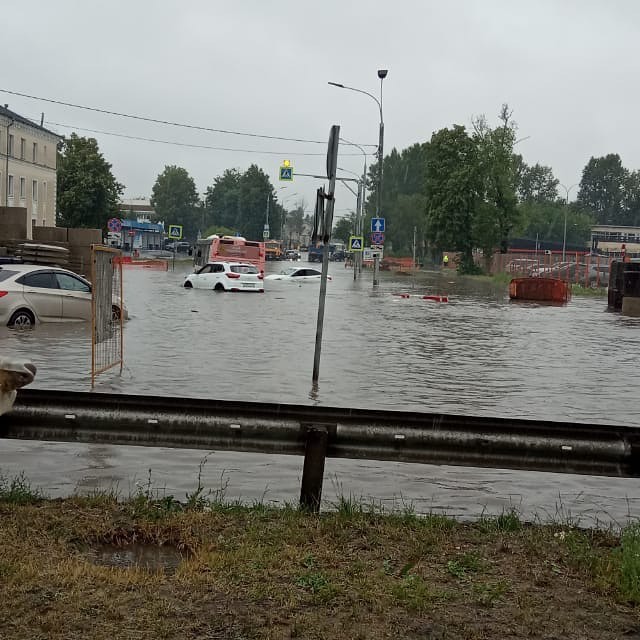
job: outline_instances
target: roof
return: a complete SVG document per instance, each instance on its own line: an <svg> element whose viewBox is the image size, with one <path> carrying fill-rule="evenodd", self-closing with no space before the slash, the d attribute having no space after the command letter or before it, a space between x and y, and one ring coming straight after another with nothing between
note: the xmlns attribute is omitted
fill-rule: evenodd
<svg viewBox="0 0 640 640"><path fill-rule="evenodd" d="M22 124L24 124L46 133L60 139L64 137L41 126L35 122L28 119L13 111L9 109L5 106L0 106L0 116L6 117Z"/></svg>

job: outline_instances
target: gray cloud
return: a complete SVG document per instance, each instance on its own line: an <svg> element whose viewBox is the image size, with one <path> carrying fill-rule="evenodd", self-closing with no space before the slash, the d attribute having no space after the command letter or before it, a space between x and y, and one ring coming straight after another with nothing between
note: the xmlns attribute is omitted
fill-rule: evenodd
<svg viewBox="0 0 640 640"><path fill-rule="evenodd" d="M331 124L341 124L343 137L362 143L377 143L378 111L373 101L362 95L328 87L327 80L341 82L378 94L377 67L390 69L384 88L385 149L427 140L433 131L455 123L468 124L472 116L483 113L493 120L503 102L510 103L523 140L517 148L529 163L540 162L552 166L557 177L567 184L576 183L589 156L618 152L628 168L640 168L640 152L635 142L637 33L640 20L640 5L632 0L605 1L547 0L532 2L502 0L361 2L279 3L251 0L233 3L205 1L92 2L24 0L13 5L0 44L4 64L1 88L120 111L225 129L326 140ZM197 144L282 152L282 157L184 148L94 134L129 196L149 195L155 178L167 163L182 165L193 175L201 193L224 168L259 164L277 185L277 167L286 156L300 173L317 173L323 170L324 157L296 156L295 152L325 152L321 146L189 131L117 118L0 94L0 101L26 116L37 118L42 110L48 122ZM300 177L282 193L300 193L311 208L317 181ZM341 186L336 207L342 212L355 205L353 196ZM361 157L344 156L339 164L355 172L362 168Z"/></svg>

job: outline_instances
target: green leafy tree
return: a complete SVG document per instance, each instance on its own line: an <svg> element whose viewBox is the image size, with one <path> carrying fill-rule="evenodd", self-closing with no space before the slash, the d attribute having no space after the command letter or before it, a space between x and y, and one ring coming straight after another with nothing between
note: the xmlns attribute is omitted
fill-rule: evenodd
<svg viewBox="0 0 640 640"><path fill-rule="evenodd" d="M490 128L484 116L474 119L474 141L478 149L478 170L483 183L482 188L482 205L478 207L473 232L477 244L482 247L485 259L488 264L496 246L503 253L507 252L509 238L517 218L516 178L513 160L513 147L515 139L516 126L511 119L511 112L505 103L499 115L502 125L494 129Z"/></svg>
<svg viewBox="0 0 640 640"><path fill-rule="evenodd" d="M427 232L432 243L438 250L454 250L460 252L459 270L463 273L473 273L477 271L473 258L474 240L472 232L480 201L480 195L483 185L482 178L479 168L477 145L467 132L464 126L455 125L450 129L443 129L433 134L428 147L426 168Z"/></svg>
<svg viewBox="0 0 640 640"><path fill-rule="evenodd" d="M517 189L517 194L519 202L531 202L544 203L555 202L558 198L558 188L559 182L555 177L551 168L537 163L532 166L527 165L524 161L521 155L513 155L513 164Z"/></svg>
<svg viewBox="0 0 640 640"><path fill-rule="evenodd" d="M382 215L386 220L386 236L387 246L394 246L394 253L408 251L407 242L408 233L412 237L415 220L411 217L408 230L404 228L404 222L397 218L399 211L398 207L401 196L425 195L426 159L429 146L425 143L417 143L399 152L395 148L384 159L384 175L382 209ZM378 183L377 182L377 162L369 168L367 179L368 195L365 208L367 215L365 221L364 230L370 229L370 220L376 212ZM421 212L423 227L426 217L426 213L424 208Z"/></svg>
<svg viewBox="0 0 640 640"><path fill-rule="evenodd" d="M294 242L299 243L305 227L305 222L304 205L300 205L293 210L288 212L285 225L285 235L290 245Z"/></svg>
<svg viewBox="0 0 640 640"><path fill-rule="evenodd" d="M625 186L628 185L629 171L623 167L619 154L611 154L597 158L592 157L584 168L577 198L577 203L581 208L594 215L598 224L607 224L618 225L625 224L627 216L624 208L625 202Z"/></svg>
<svg viewBox="0 0 640 640"><path fill-rule="evenodd" d="M254 240L263 238L263 230L268 218L271 238L281 238L285 213L283 207L276 201L274 190L267 175L256 165L251 165L243 174L235 169L229 169L215 179L213 184L206 189L204 204L210 224L233 229L242 236Z"/></svg>
<svg viewBox="0 0 640 640"><path fill-rule="evenodd" d="M280 238L282 226L283 207L276 202L273 188L267 175L256 165L251 165L241 177L239 184L240 190L239 201L241 217L238 221L239 230L242 235L250 239L262 239L264 226L268 217L270 237L275 238Z"/></svg>
<svg viewBox="0 0 640 640"><path fill-rule="evenodd" d="M155 209L159 217L167 224L178 224L183 226L183 237L195 239L197 232L203 228L206 223L203 219L201 211L198 206L199 200L194 180L184 168L172 165L165 167L164 171L158 176L152 190L151 204Z"/></svg>
<svg viewBox="0 0 640 640"><path fill-rule="evenodd" d="M213 185L207 188L205 195L205 208L207 212L207 218L212 224L238 230L241 216L240 203L240 187L241 173L235 169L226 169L222 176L215 177Z"/></svg>
<svg viewBox="0 0 640 640"><path fill-rule="evenodd" d="M93 138L85 138L74 133L64 140L58 156L57 173L57 222L58 226L73 227L106 228L107 219L118 215L118 205L124 186L117 182L111 171L112 165L106 161L100 152L97 141Z"/></svg>
<svg viewBox="0 0 640 640"><path fill-rule="evenodd" d="M334 225L332 235L333 239L341 241L347 244L350 236L353 235L355 230L356 216L355 212L350 212L347 216L341 217Z"/></svg>

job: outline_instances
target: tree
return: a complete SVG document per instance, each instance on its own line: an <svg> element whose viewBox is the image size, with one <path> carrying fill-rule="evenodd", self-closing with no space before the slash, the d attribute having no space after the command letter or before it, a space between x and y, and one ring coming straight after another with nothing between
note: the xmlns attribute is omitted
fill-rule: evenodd
<svg viewBox="0 0 640 640"><path fill-rule="evenodd" d="M334 226L332 235L335 240L339 240L347 244L350 236L354 234L355 230L356 215L355 212L350 212L348 215L338 219Z"/></svg>
<svg viewBox="0 0 640 640"><path fill-rule="evenodd" d="M516 184L513 159L513 147L515 139L516 126L511 119L512 114L507 105L503 104L499 117L503 125L491 130L483 116L474 120L474 141L478 148L478 164L480 176L482 180L482 206L478 206L473 232L477 244L482 247L485 260L489 262L495 248L499 246L501 252L506 253L510 236L517 217L515 185Z"/></svg>
<svg viewBox="0 0 640 640"><path fill-rule="evenodd" d="M483 185L479 167L477 146L462 125L454 125L452 129L443 129L433 134L429 143L427 155L425 188L427 200L427 231L430 239L438 250L458 250L461 254L459 269L462 273L474 273L476 269L473 258L474 239L472 233L473 225L480 201L480 195Z"/></svg>
<svg viewBox="0 0 640 640"><path fill-rule="evenodd" d="M235 169L229 169L215 179L213 184L207 188L205 196L205 210L210 224L233 229L242 236L253 240L262 239L264 226L268 221L271 238L280 238L283 230L284 208L276 201L274 190L267 175L256 165L251 165L243 174Z"/></svg>
<svg viewBox="0 0 640 640"><path fill-rule="evenodd" d="M597 158L591 157L583 171L577 198L578 205L594 215L598 224L620 225L625 223L626 216L624 211L625 197L625 187L628 183L630 173L623 167L619 154L610 154L606 156Z"/></svg>
<svg viewBox="0 0 640 640"><path fill-rule="evenodd" d="M294 238L296 242L300 243L300 239L305 227L305 221L304 206L300 205L295 209L288 212L285 225L285 234L289 241L290 246Z"/></svg>
<svg viewBox="0 0 640 640"><path fill-rule="evenodd" d="M426 158L429 146L425 143L417 143L399 152L395 148L384 159L384 177L382 207L382 215L386 220L386 240L388 244L393 246L396 254L406 243L407 233L413 234L413 223L410 224L410 232L403 228L403 223L396 219L398 210L399 199L403 196L424 195L425 189L425 180ZM364 228L369 229L369 220L376 213L377 199L377 163L370 166L367 178L367 186L369 190L366 206L367 218L364 222ZM420 213L424 223L425 212L423 208Z"/></svg>
<svg viewBox="0 0 640 640"><path fill-rule="evenodd" d="M239 218L237 224L240 234L250 239L262 239L263 230L268 218L270 237L279 238L281 234L283 210L282 206L276 203L273 187L267 175L256 165L251 165L241 177L239 183Z"/></svg>
<svg viewBox="0 0 640 640"><path fill-rule="evenodd" d="M112 165L106 161L100 152L97 141L93 138L85 138L74 133L64 140L58 157L57 172L57 224L61 226L74 227L105 228L108 219L118 214L118 205L124 186L117 182L111 171Z"/></svg>
<svg viewBox="0 0 640 640"><path fill-rule="evenodd" d="M155 209L159 217L167 224L177 224L183 226L183 237L195 239L197 232L204 230L206 222L203 220L202 211L198 210L199 200L194 180L183 167L172 166L165 166L164 171L158 176L152 190L151 204Z"/></svg>
<svg viewBox="0 0 640 640"><path fill-rule="evenodd" d="M521 155L513 155L513 162L517 193L519 202L531 202L544 203L555 202L558 197L558 188L559 182L554 176L551 168L537 163L532 166L527 165L523 160Z"/></svg>
<svg viewBox="0 0 640 640"><path fill-rule="evenodd" d="M207 188L205 195L205 208L207 212L206 217L211 223L216 225L234 229L238 229L240 214L240 183L241 175L239 171L235 169L226 169L222 176L215 177L213 185Z"/></svg>

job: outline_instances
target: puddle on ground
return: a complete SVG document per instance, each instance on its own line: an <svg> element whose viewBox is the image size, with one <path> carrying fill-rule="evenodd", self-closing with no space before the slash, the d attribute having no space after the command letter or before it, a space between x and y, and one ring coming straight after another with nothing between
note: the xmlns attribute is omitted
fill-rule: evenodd
<svg viewBox="0 0 640 640"><path fill-rule="evenodd" d="M169 545L160 545L133 543L127 545L119 546L107 544L94 546L88 550L87 555L92 562L99 565L120 568L136 568L151 571L161 571L165 573L173 573L182 561L186 558L186 554L182 554L176 547Z"/></svg>

